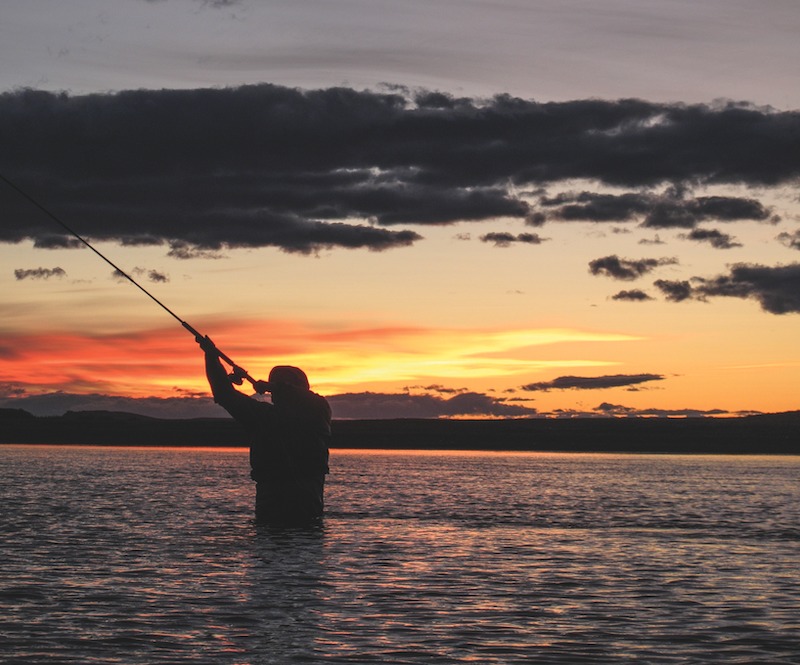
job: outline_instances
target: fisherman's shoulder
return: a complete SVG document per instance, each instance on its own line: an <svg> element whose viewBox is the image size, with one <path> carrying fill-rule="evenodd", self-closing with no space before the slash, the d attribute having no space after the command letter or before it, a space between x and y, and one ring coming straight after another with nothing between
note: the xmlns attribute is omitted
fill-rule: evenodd
<svg viewBox="0 0 800 665"><path fill-rule="evenodd" d="M309 390L309 393L316 406L322 410L330 413L330 407L329 403L325 397L319 394Z"/></svg>

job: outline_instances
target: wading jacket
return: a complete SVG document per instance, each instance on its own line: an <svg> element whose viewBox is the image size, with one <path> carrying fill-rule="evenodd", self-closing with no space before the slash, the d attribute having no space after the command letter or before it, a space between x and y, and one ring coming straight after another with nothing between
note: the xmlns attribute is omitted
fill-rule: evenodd
<svg viewBox="0 0 800 665"><path fill-rule="evenodd" d="M281 386L281 397L277 405L261 402L236 390L232 385L216 354L206 354L206 371L215 402L221 405L246 431L250 440L251 478L259 483L267 483L276 489L280 486L297 485L322 488L324 477L328 472L329 445L331 433L331 410L325 398L313 392L290 386Z"/></svg>

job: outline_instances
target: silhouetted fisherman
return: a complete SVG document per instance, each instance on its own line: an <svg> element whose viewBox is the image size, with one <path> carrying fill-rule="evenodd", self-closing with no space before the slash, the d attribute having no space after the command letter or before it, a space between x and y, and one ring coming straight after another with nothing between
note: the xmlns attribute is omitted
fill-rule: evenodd
<svg viewBox="0 0 800 665"><path fill-rule="evenodd" d="M306 374L297 367L277 366L272 369L267 382L257 381L253 387L260 393L271 392L272 404L261 402L236 390L220 361L215 344L207 337L198 337L197 341L205 353L206 373L215 401L243 426L250 438L251 477L256 483L256 519L275 523L309 523L323 515L325 476L328 472L329 444L331 432L331 410L325 398L311 391Z"/></svg>

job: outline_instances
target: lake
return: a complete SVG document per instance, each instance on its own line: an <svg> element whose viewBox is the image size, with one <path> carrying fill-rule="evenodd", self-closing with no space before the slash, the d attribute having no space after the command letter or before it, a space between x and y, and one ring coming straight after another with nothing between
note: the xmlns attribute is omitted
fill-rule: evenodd
<svg viewBox="0 0 800 665"><path fill-rule="evenodd" d="M333 450L324 524L314 528L278 530L253 523L253 491L245 449L114 448L0 445L0 630L3 664L172 663L256 664L277 663L800 663L800 457L354 451Z"/></svg>

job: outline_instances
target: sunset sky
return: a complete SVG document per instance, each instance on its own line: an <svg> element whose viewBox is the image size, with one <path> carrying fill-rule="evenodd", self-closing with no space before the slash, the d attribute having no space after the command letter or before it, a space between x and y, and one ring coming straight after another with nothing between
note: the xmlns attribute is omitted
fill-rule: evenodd
<svg viewBox="0 0 800 665"><path fill-rule="evenodd" d="M279 0L3 0L0 11L0 171L259 379L275 364L299 364L340 418L739 414L800 409L800 4L795 0L435 0ZM70 410L113 409L167 417L222 415L209 399L198 346L177 321L19 194L0 181L0 405L49 416Z"/></svg>

